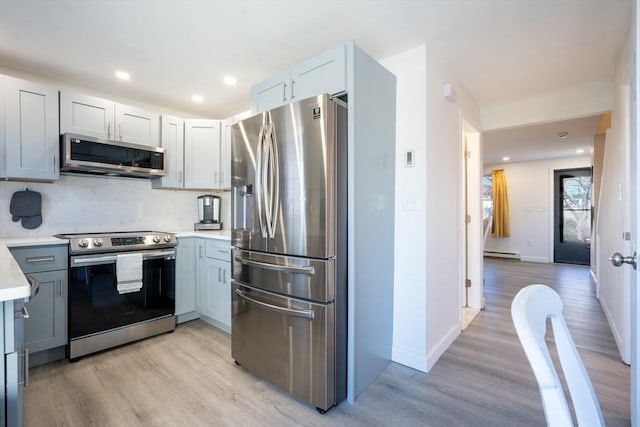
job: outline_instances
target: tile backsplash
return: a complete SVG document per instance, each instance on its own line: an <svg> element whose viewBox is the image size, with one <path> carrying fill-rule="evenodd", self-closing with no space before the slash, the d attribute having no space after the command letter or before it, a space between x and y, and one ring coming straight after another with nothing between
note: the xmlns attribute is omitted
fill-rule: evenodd
<svg viewBox="0 0 640 427"><path fill-rule="evenodd" d="M193 223L197 221L197 196L212 193L206 190L152 190L150 180L143 179L83 175L61 175L60 180L53 183L33 183L0 181L0 238L9 237L25 237L48 236L59 233L98 232L145 230L173 231L193 229ZM10 213L10 201L14 192L26 189L42 193L42 224L37 228L32 230L24 229L19 222L13 222ZM215 194L221 197L221 218L224 229L228 229L230 217L229 192Z"/></svg>

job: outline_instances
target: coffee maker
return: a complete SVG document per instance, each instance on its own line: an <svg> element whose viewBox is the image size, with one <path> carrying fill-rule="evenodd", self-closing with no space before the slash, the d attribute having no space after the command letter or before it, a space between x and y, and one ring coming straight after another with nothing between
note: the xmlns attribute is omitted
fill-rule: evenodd
<svg viewBox="0 0 640 427"><path fill-rule="evenodd" d="M194 228L196 231L205 230L219 230L223 227L220 221L220 197L212 195L202 195L197 198L198 206L198 216L199 222L194 223Z"/></svg>

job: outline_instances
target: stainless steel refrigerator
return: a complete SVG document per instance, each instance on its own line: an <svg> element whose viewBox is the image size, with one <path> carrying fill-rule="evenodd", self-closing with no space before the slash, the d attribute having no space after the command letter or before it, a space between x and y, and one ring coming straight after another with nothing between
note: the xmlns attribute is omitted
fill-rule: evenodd
<svg viewBox="0 0 640 427"><path fill-rule="evenodd" d="M347 108L342 102L332 100L326 95L319 95L253 116L232 126L232 357L242 367L324 412L346 397L347 275Z"/></svg>

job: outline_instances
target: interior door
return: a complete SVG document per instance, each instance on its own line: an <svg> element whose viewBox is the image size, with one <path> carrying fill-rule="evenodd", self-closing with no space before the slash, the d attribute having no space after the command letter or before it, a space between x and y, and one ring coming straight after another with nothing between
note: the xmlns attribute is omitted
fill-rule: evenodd
<svg viewBox="0 0 640 427"><path fill-rule="evenodd" d="M585 265L590 265L591 221L592 173L591 168L580 168L578 169L566 169L554 171L554 262Z"/></svg>

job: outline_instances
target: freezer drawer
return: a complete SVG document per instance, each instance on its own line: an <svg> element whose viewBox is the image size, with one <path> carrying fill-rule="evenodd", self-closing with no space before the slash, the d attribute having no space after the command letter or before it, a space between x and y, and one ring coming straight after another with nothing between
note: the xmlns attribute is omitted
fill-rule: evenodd
<svg viewBox="0 0 640 427"><path fill-rule="evenodd" d="M267 254L258 252L234 249L232 253L233 267L232 276L235 281L296 298L301 298L321 302L332 302L335 298L336 290L335 259L323 260Z"/></svg>
<svg viewBox="0 0 640 427"><path fill-rule="evenodd" d="M320 409L327 410L336 403L334 308L334 304L316 304L279 296L235 283L233 287L232 302L232 356L242 367L293 395L310 403Z"/></svg>

